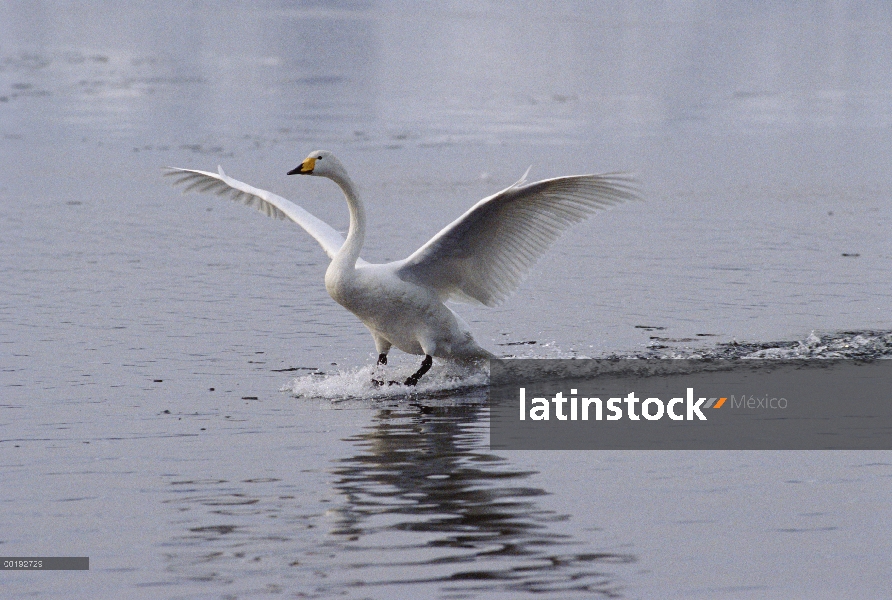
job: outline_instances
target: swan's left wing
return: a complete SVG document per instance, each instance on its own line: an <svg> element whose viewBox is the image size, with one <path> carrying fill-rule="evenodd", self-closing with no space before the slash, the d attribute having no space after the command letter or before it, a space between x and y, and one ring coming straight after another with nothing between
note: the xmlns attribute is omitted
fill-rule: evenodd
<svg viewBox="0 0 892 600"><path fill-rule="evenodd" d="M205 171L168 167L166 175L176 177L175 184L185 184L184 193L195 190L202 192L212 192L222 196L228 196L232 199L254 207L268 216L284 220L288 219L299 225L318 242L329 257L333 259L343 244L345 238L328 224L314 216L296 204L275 194L249 185L226 175L220 166L217 174ZM365 264L360 258L357 264Z"/></svg>
<svg viewBox="0 0 892 600"><path fill-rule="evenodd" d="M488 306L495 306L513 293L535 263L557 238L572 225L583 220L596 211L638 197L634 187L634 180L624 174L606 174L561 177L525 184L525 178L496 194L480 201L404 261L397 270L397 275L404 280L435 288L443 299L478 302Z"/></svg>

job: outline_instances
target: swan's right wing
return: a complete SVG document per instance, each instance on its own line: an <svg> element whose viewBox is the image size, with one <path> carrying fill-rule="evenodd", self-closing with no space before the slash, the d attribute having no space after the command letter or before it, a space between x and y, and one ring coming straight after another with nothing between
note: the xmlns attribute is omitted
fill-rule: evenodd
<svg viewBox="0 0 892 600"><path fill-rule="evenodd" d="M436 289L442 299L478 302L488 306L496 306L515 290L537 260L565 230L599 210L638 197L633 180L622 174L605 174L562 177L525 184L525 177L515 184L481 201L444 229L398 266L396 273L401 279Z"/></svg>
<svg viewBox="0 0 892 600"><path fill-rule="evenodd" d="M213 192L221 196L228 196L232 199L254 207L268 216L284 220L289 219L299 225L317 241L330 258L334 258L344 242L344 237L333 228L294 203L270 192L254 187L226 175L220 166L218 174L197 170L168 167L165 175L175 177L174 185L185 184L184 193L192 191Z"/></svg>

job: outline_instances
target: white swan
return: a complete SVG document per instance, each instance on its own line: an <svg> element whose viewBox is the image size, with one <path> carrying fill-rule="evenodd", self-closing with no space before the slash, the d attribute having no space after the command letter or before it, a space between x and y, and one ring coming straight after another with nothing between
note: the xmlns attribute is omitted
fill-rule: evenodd
<svg viewBox="0 0 892 600"><path fill-rule="evenodd" d="M413 386L432 364L432 356L466 362L494 356L476 343L466 323L443 303L448 300L475 302L494 307L512 293L541 255L570 226L585 219L595 211L637 197L630 178L620 174L566 176L526 184L526 174L518 182L474 205L406 259L385 264L370 264L359 257L366 233L366 212L342 163L329 151L315 151L287 175L301 174L327 177L339 185L345 195L351 217L346 241L338 232L291 201L226 176L220 166L218 174L198 170L169 168L168 175L178 176L176 184L187 184L184 193L193 190L228 195L273 217L293 220L315 238L332 261L325 274L325 287L333 299L356 315L371 332L379 356L377 365L386 365L388 351L394 346L407 353L425 356L420 369L404 382Z"/></svg>

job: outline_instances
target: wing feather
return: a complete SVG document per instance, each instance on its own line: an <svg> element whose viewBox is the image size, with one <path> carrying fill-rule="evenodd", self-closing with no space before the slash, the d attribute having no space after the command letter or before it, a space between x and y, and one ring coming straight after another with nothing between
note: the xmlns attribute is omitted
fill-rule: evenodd
<svg viewBox="0 0 892 600"><path fill-rule="evenodd" d="M400 265L396 274L404 280L432 287L445 299L477 302L494 307L514 292L536 262L564 231L597 211L638 197L633 179L625 174L613 174L562 177L526 184L525 177L515 184L481 201L441 231Z"/></svg>
<svg viewBox="0 0 892 600"><path fill-rule="evenodd" d="M214 173L197 170L168 167L164 176L174 177L174 185L184 185L183 193L194 191L206 193L211 192L219 196L227 196L233 200L255 208L267 216L282 220L290 220L301 226L305 230L319 243L330 258L334 258L344 242L344 237L328 224L314 216L296 204L272 193L252 186L228 176L223 172L222 167L218 167L219 173ZM366 264L360 258L357 264Z"/></svg>

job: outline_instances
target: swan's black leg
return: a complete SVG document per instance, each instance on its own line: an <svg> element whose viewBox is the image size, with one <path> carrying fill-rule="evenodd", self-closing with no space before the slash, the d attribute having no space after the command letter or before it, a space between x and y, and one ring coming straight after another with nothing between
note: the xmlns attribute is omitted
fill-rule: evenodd
<svg viewBox="0 0 892 600"><path fill-rule="evenodd" d="M426 355L419 370L411 376L405 381L405 385L411 386L415 386L418 382L421 377L431 368L432 364L432 358L430 355Z"/></svg>
<svg viewBox="0 0 892 600"><path fill-rule="evenodd" d="M377 361L376 366L381 366L387 364L387 357L386 353L380 353ZM384 385L383 379L376 379L372 378L372 383L375 387L379 387Z"/></svg>

